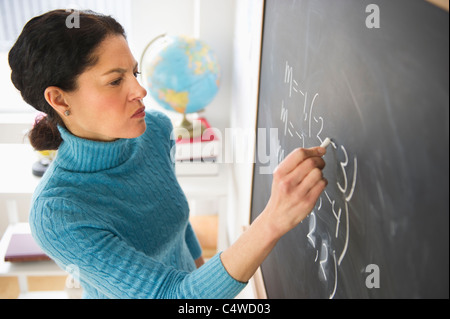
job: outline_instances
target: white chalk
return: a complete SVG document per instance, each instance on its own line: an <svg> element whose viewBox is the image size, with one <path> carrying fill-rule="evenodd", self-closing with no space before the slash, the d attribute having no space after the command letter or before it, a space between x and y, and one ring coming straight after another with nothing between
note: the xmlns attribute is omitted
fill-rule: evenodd
<svg viewBox="0 0 450 319"><path fill-rule="evenodd" d="M331 139L327 137L322 143L320 146L321 147L326 148L330 145L331 141Z"/></svg>

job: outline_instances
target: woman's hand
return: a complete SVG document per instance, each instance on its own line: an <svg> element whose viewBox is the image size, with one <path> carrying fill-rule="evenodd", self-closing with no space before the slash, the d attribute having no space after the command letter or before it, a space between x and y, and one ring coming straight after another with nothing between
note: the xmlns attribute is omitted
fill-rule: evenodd
<svg viewBox="0 0 450 319"><path fill-rule="evenodd" d="M288 155L282 163L278 166L273 175L272 194L265 209L253 222L246 232L239 237L234 244L221 254L221 259L225 268L234 279L243 282L248 281L282 236L297 225L310 213L322 191L326 188L327 182L323 177L322 173L325 163L321 157L326 153L325 148L317 147L309 149L297 149Z"/></svg>
<svg viewBox="0 0 450 319"><path fill-rule="evenodd" d="M280 164L273 173L272 193L268 203L262 214L265 215L267 222L270 223L273 233L277 237L281 237L299 223L310 213L323 190L324 190L328 182L323 177L322 171L325 166L325 162L322 158L326 151L325 148L318 147L308 149L300 148L293 151Z"/></svg>

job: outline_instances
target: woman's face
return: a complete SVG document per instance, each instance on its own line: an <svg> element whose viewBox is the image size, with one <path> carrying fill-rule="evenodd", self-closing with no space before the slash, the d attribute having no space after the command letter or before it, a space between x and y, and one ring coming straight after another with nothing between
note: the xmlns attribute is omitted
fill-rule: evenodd
<svg viewBox="0 0 450 319"><path fill-rule="evenodd" d="M119 138L134 138L143 134L146 128L143 99L148 92L139 84L136 78L138 73L137 64L131 53L125 38L121 36L108 36L96 50L95 55L98 59L97 63L81 74L77 81L78 87L75 91L65 93L65 100L69 108L70 116L63 116L64 122L72 134L83 138L100 141L112 141Z"/></svg>

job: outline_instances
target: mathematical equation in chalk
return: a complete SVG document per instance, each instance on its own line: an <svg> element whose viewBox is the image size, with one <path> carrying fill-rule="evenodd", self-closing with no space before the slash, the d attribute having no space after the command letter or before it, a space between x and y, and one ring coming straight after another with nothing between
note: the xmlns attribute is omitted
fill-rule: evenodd
<svg viewBox="0 0 450 319"><path fill-rule="evenodd" d="M330 136L326 135L326 120L321 114L319 92L308 92L295 78L294 68L286 60L283 84L287 90L285 98L280 101L280 118L282 131L281 135L286 139L292 138L298 140L301 146L312 145L320 145L327 136L331 138L332 149L336 155L335 163L329 163L331 156L326 157L327 165L337 165L339 174L337 174L335 183L329 184L319 199L314 209L306 220L308 227L307 241L315 251L314 263L317 263L319 280L326 282L331 281L329 297L333 298L336 292L338 281L338 270L347 252L350 237L349 226L350 211L348 205L352 198L356 187L358 169L357 164L357 156L348 152L345 146L337 143L337 136ZM327 214L331 215L334 222L334 228L331 232L328 226L323 223L324 218L322 217ZM279 163L283 160L286 153L278 139L277 155ZM295 118L290 117L290 109L295 114ZM299 108L301 112L299 117Z"/></svg>

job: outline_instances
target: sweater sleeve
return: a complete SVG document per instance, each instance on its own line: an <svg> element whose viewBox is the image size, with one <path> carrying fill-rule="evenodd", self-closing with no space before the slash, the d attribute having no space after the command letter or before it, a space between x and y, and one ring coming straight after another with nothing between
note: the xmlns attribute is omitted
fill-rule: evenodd
<svg viewBox="0 0 450 319"><path fill-rule="evenodd" d="M83 210L67 200L61 199L39 200L34 203L34 212L30 217L30 223L34 237L44 251L64 269L70 266L75 266L79 270L81 282L87 282L101 293L110 298L162 298L166 299L177 298L233 298L244 288L245 284L235 280L227 272L220 259L220 253L216 255L201 267L190 273L178 270L144 254L132 247L98 222L80 219L84 214Z"/></svg>

